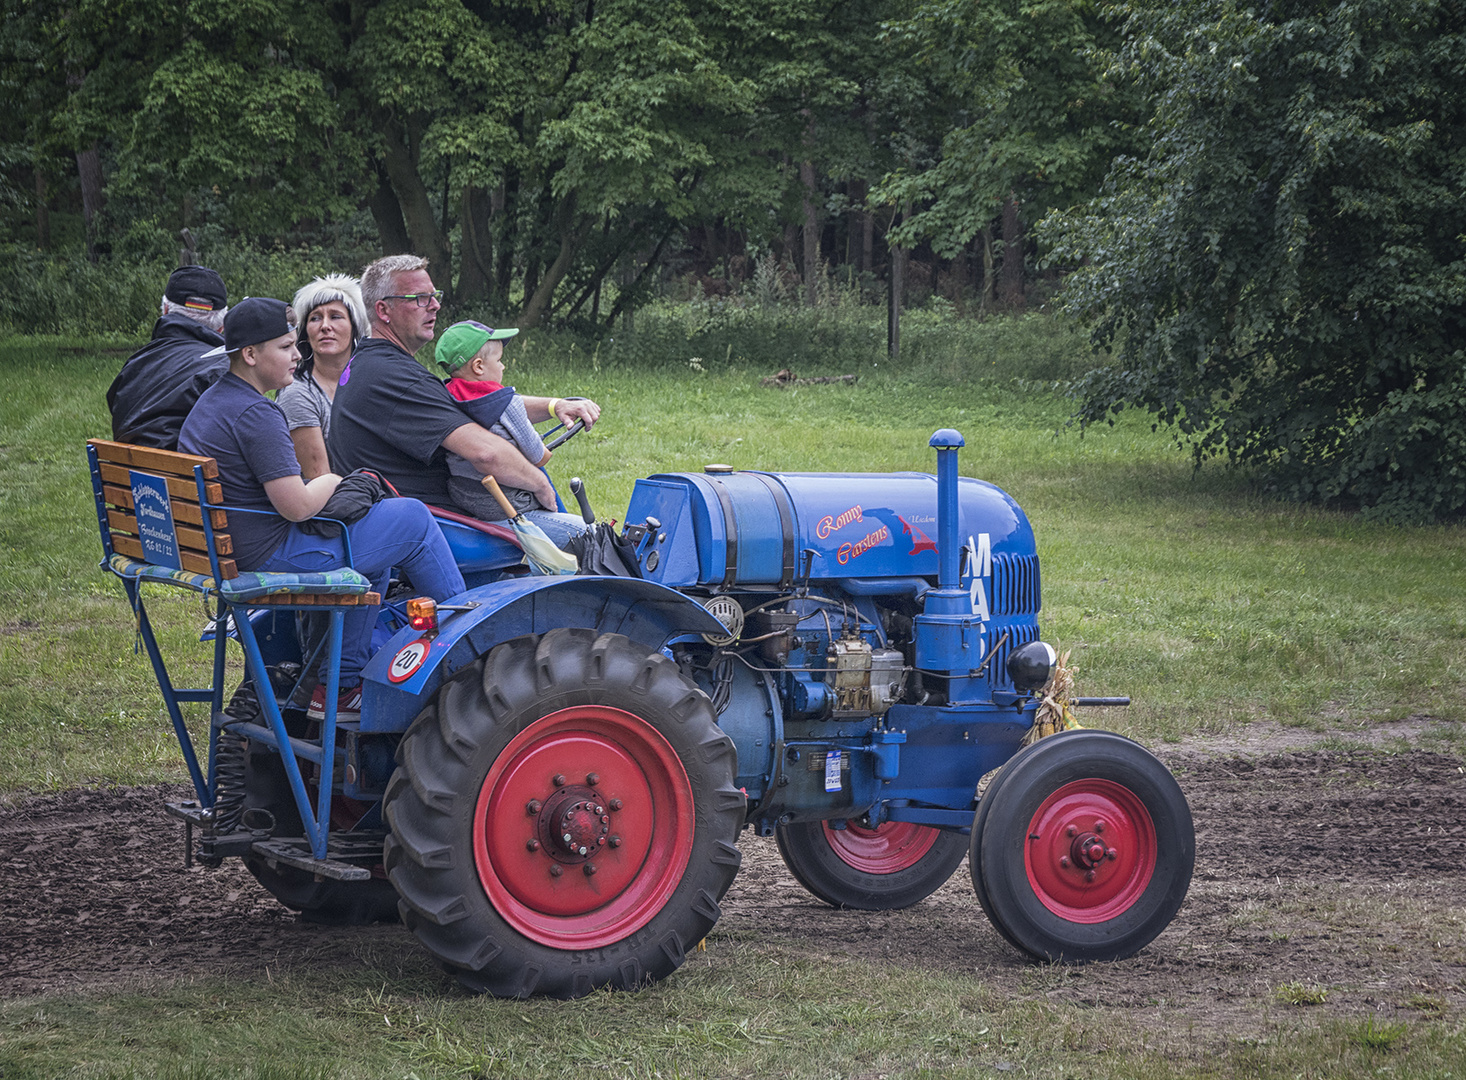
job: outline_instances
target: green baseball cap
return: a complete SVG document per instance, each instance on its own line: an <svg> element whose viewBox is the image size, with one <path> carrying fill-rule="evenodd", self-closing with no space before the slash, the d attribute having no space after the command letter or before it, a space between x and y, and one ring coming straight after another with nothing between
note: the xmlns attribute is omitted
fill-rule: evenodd
<svg viewBox="0 0 1466 1080"><path fill-rule="evenodd" d="M444 332L435 348L435 359L445 370L451 372L471 360L488 341L510 339L519 333L518 328L494 329L476 321L469 320L453 324Z"/></svg>

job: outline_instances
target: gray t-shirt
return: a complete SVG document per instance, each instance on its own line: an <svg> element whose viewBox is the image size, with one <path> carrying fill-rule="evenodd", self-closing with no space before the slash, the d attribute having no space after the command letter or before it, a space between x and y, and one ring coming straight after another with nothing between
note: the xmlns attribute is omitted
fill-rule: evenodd
<svg viewBox="0 0 1466 1080"><path fill-rule="evenodd" d="M297 378L288 386L278 392L276 402L284 413L290 430L306 427L320 427L323 441L328 436L331 408L331 402L311 374Z"/></svg>

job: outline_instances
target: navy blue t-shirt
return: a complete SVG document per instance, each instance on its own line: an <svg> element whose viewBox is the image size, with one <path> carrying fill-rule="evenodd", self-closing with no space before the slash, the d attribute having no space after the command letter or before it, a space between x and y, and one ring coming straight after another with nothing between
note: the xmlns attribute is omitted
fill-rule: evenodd
<svg viewBox="0 0 1466 1080"><path fill-rule="evenodd" d="M230 371L200 396L182 425L178 445L181 452L215 458L219 468L223 499L227 506L267 511L269 516L257 514L229 514L228 523L236 563L240 570L255 570L281 545L290 529L290 522L277 514L265 490L265 482L301 473L285 415L277 404Z"/></svg>
<svg viewBox="0 0 1466 1080"><path fill-rule="evenodd" d="M344 473L363 468L374 470L391 482L400 495L415 497L431 505L455 509L448 490L448 470L443 442L454 430L471 422L442 384L409 354L386 339L368 338L360 342L339 383L333 401L327 449L331 462Z"/></svg>

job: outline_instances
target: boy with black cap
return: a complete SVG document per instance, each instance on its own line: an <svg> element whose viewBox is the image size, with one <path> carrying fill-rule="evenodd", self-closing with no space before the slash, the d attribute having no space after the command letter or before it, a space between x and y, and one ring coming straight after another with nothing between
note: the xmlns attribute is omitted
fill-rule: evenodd
<svg viewBox="0 0 1466 1080"><path fill-rule="evenodd" d="M304 482L284 412L265 394L290 386L299 356L291 308L281 300L247 297L224 319L224 342L230 369L202 395L181 427L179 450L216 459L225 506L266 512L233 514L229 521L236 565L243 571L314 573L340 568L347 563L341 537L325 537L296 525L320 512L342 478L330 472ZM424 504L411 498L389 498L374 505L363 517L347 526L355 570L372 580L373 590L383 594L394 565L410 577L417 592L443 601L464 590L464 582L439 528ZM338 714L360 713L361 669L368 657L378 608L358 607L346 614L343 636ZM308 711L313 718L324 717L325 687L320 685Z"/></svg>
<svg viewBox="0 0 1466 1080"><path fill-rule="evenodd" d="M222 278L214 270L198 266L180 267L170 275L150 342L127 360L108 391L106 399L112 418L114 440L172 450L176 448L179 430L195 400L227 370L220 332L228 309L227 292Z"/></svg>

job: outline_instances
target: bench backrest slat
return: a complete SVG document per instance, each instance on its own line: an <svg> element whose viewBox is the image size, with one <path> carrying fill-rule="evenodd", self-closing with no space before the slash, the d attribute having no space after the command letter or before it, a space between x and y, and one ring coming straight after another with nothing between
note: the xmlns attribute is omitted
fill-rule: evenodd
<svg viewBox="0 0 1466 1080"><path fill-rule="evenodd" d="M166 483L179 560L184 570L203 575L213 575L203 514L208 509L220 575L225 580L238 576L236 562L228 557L232 552L225 511L199 505L199 484L194 471L199 466L206 481L203 485L205 502L211 506L223 503L216 462L210 458L96 439L87 443L96 451L104 514L101 520L108 531L112 549L140 561L153 562L144 548L135 512L130 473L131 469L162 478Z"/></svg>

